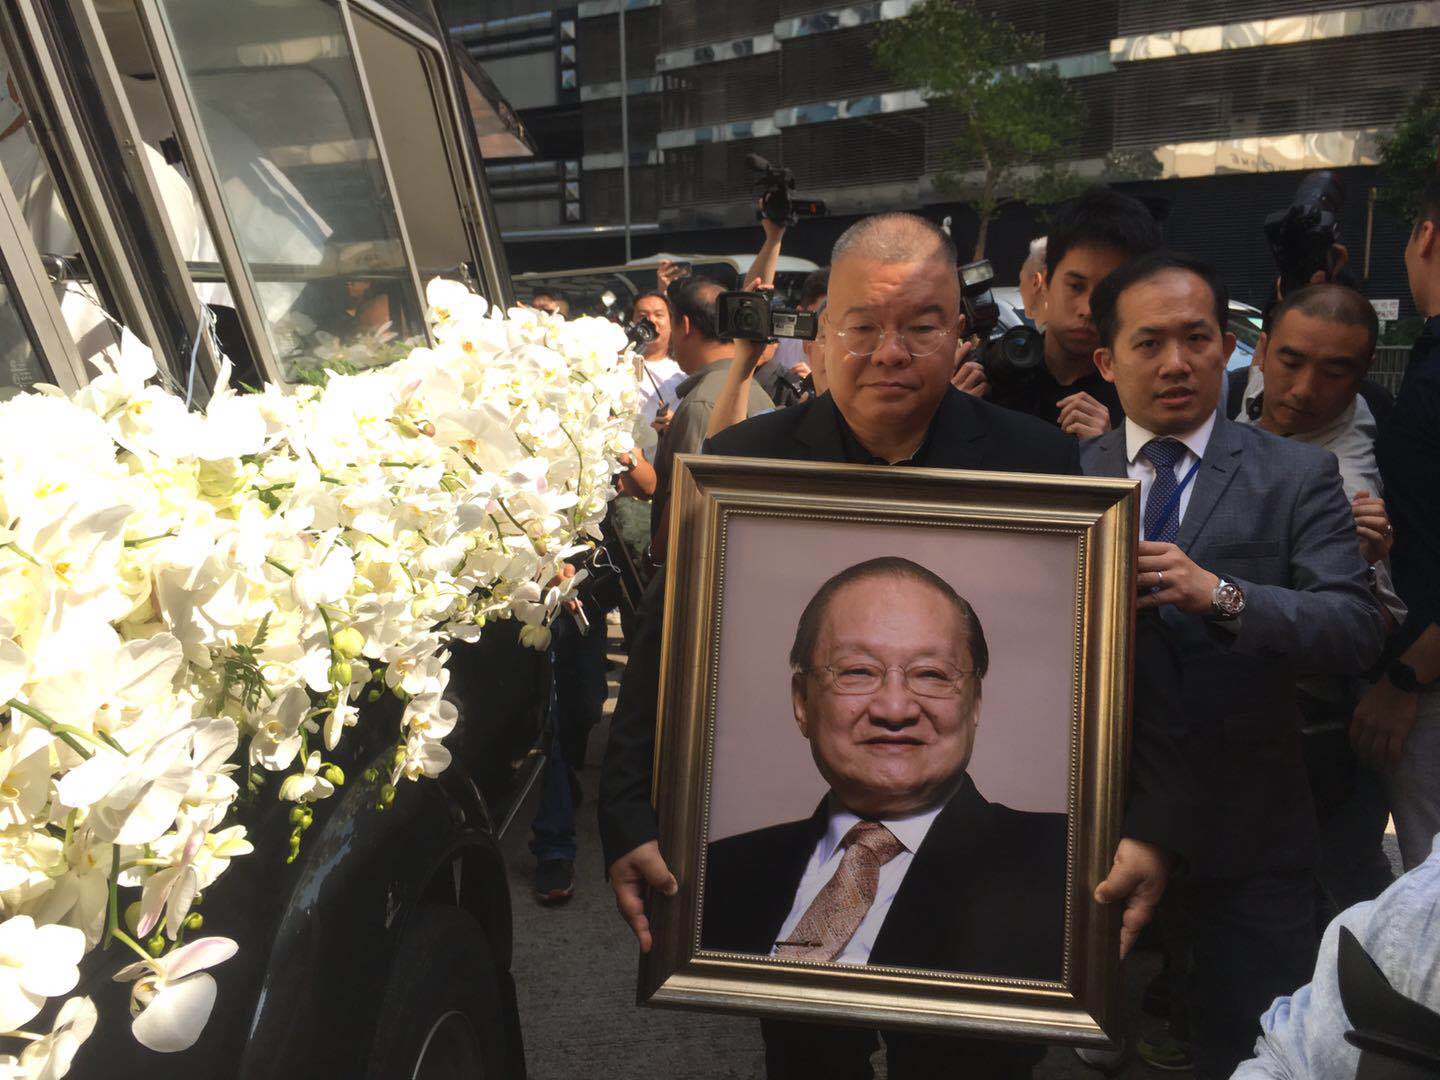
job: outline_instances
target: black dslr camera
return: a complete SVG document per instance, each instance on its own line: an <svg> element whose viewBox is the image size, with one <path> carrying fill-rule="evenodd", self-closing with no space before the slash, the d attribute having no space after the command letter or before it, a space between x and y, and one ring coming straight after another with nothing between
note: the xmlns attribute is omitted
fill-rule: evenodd
<svg viewBox="0 0 1440 1080"><path fill-rule="evenodd" d="M784 338L814 340L818 327L818 315L813 312L800 311L789 305L777 294L765 292L727 291L718 296L718 331L721 338L763 342Z"/></svg>
<svg viewBox="0 0 1440 1080"><path fill-rule="evenodd" d="M755 188L761 200L761 206L757 213L757 220L766 219L787 227L794 226L800 219L822 216L828 212L822 200L807 198L794 194L795 183L791 169L774 166L758 154L746 154L746 167L762 175L755 181Z"/></svg>
<svg viewBox="0 0 1440 1080"><path fill-rule="evenodd" d="M977 357L991 383L998 387L1010 386L1029 378L1043 361L1043 336L1030 326L1018 325L1001 330L999 325L1000 311L992 292L994 272L989 260L980 260L960 266L962 302L967 332L978 335L981 342Z"/></svg>
<svg viewBox="0 0 1440 1080"><path fill-rule="evenodd" d="M657 339L659 332L650 318L643 316L625 325L625 331L626 337L632 347L642 350Z"/></svg>
<svg viewBox="0 0 1440 1080"><path fill-rule="evenodd" d="M1345 192L1339 177L1329 171L1315 171L1303 178L1289 207L1268 216L1263 227L1281 276L1283 291L1288 292L1304 287L1318 271L1329 275L1331 248L1339 239L1339 214L1344 206Z"/></svg>

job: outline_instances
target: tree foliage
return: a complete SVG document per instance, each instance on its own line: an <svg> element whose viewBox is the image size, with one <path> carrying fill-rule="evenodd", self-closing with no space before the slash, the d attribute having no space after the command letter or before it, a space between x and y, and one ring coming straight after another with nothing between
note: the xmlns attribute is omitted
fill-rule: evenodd
<svg viewBox="0 0 1440 1080"><path fill-rule="evenodd" d="M1082 185L1074 173L1057 164L1082 129L1085 117L1084 103L1056 70L1039 63L1044 53L1040 39L981 13L970 0L922 0L907 16L884 25L876 44L877 59L900 83L917 88L931 106L954 113L961 122L961 133L944 153L936 186L971 205L981 218L975 258L983 257L988 225L1005 199L1057 201Z"/></svg>
<svg viewBox="0 0 1440 1080"><path fill-rule="evenodd" d="M1419 194L1428 178L1434 175L1437 167L1437 143L1440 139L1440 90L1420 91L1410 100L1391 133L1380 141L1380 164L1385 180L1377 199L1378 204L1408 224L1419 213Z"/></svg>

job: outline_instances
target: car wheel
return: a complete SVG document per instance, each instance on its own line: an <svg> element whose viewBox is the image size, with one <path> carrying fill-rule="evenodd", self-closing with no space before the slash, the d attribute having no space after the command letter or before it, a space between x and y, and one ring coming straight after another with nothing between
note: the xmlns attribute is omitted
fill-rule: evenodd
<svg viewBox="0 0 1440 1080"><path fill-rule="evenodd" d="M471 916L456 908L425 904L416 910L403 933L385 993L368 1074L371 1080L509 1080L505 1071L507 1036L495 963L484 932Z"/></svg>

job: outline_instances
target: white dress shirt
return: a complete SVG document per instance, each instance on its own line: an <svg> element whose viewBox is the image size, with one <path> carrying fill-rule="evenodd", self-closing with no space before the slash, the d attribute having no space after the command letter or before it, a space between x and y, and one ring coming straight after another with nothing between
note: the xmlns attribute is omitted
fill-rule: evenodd
<svg viewBox="0 0 1440 1080"><path fill-rule="evenodd" d="M841 963L866 964L876 939L914 856L944 804L907 817L880 819L903 846L903 850L880 868L875 900L854 935L835 959ZM850 829L863 819L841 807L832 795L830 802L830 817L826 831L816 845L799 884L791 910L782 924L776 941L786 941L821 890L838 869L844 853L840 843Z"/></svg>
<svg viewBox="0 0 1440 1080"><path fill-rule="evenodd" d="M1155 466L1141 453L1142 448L1157 436L1127 417L1125 423L1127 475L1140 482L1142 539L1150 539L1143 535L1143 524L1148 506L1148 498L1156 476ZM1210 413L1204 423L1189 433L1170 436L1185 446L1186 451L1174 469L1176 482L1182 481L1190 470L1202 459L1212 433L1216 419L1216 413ZM1177 527L1182 521L1195 487L1193 478L1181 492L1176 514Z"/></svg>

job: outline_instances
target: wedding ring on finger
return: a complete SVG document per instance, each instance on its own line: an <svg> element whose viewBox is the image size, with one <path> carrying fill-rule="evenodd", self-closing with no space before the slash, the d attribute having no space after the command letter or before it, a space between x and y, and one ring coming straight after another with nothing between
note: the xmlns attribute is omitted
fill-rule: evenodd
<svg viewBox="0 0 1440 1080"><path fill-rule="evenodd" d="M1157 573L1157 577L1156 590L1163 589L1163 570L1159 570Z"/></svg>

